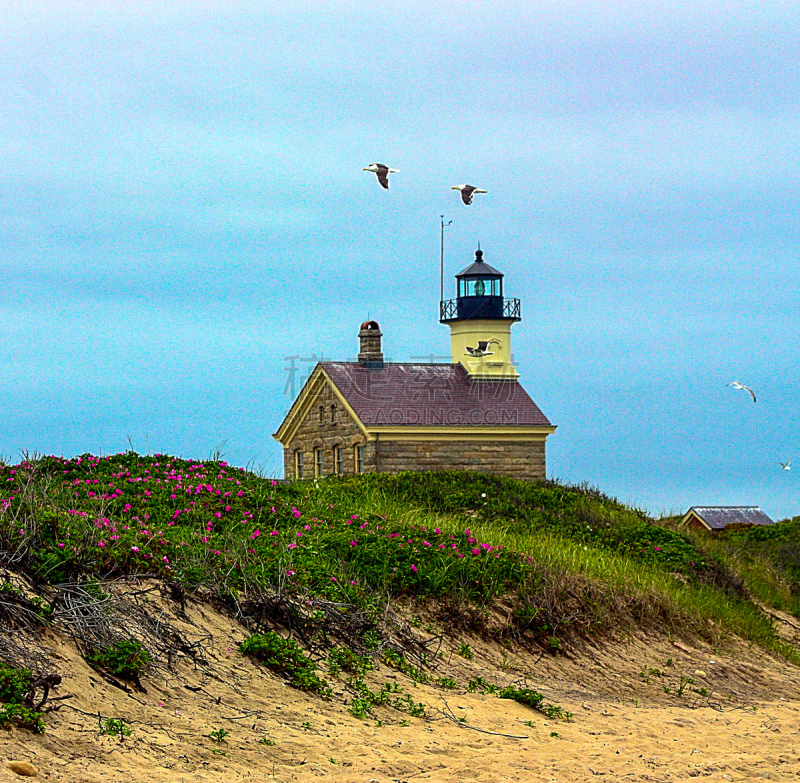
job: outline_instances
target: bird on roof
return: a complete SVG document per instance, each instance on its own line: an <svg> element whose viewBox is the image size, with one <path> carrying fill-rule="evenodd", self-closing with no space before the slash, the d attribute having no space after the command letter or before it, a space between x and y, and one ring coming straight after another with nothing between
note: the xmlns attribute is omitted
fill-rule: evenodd
<svg viewBox="0 0 800 783"><path fill-rule="evenodd" d="M462 201L466 205L471 205L475 193L488 193L488 191L469 184L459 184L461 185L452 186L452 189L460 191Z"/></svg>
<svg viewBox="0 0 800 783"><path fill-rule="evenodd" d="M478 358L485 356L493 355L493 352L488 350L489 346L493 344L500 345L500 341L496 339L485 341L478 341L477 346L474 348L467 346L465 352L469 355Z"/></svg>
<svg viewBox="0 0 800 783"><path fill-rule="evenodd" d="M778 460L778 464L782 467L782 469L787 471L790 470L791 462L791 460L788 461L784 463L779 461Z"/></svg>
<svg viewBox="0 0 800 783"><path fill-rule="evenodd" d="M725 385L727 386L731 386L735 389L747 391L751 396L755 404L756 401L756 395L754 391L750 387L746 386L735 380Z"/></svg>
<svg viewBox="0 0 800 783"><path fill-rule="evenodd" d="M365 167L361 170L375 173L379 182L384 189L389 189L389 184L388 175L391 173L398 173L400 171L379 163L372 163L367 167Z"/></svg>

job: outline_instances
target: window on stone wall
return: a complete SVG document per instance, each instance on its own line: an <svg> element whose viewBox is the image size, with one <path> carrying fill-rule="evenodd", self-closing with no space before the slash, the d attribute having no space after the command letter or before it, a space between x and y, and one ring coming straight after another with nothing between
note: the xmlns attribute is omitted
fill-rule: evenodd
<svg viewBox="0 0 800 783"><path fill-rule="evenodd" d="M332 403L331 408L331 423L335 424L336 423L337 411L337 405Z"/></svg>
<svg viewBox="0 0 800 783"><path fill-rule="evenodd" d="M356 445L354 448L355 473L364 473L364 445Z"/></svg>
<svg viewBox="0 0 800 783"><path fill-rule="evenodd" d="M295 476L298 480L303 478L303 469L304 455L302 451L295 451Z"/></svg>
<svg viewBox="0 0 800 783"><path fill-rule="evenodd" d="M324 405L320 405L318 411L319 423L322 424L324 423L325 411Z"/></svg>
<svg viewBox="0 0 800 783"><path fill-rule="evenodd" d="M315 471L316 477L322 477L324 474L324 465L323 456L324 454L323 449L319 448L315 450Z"/></svg>
<svg viewBox="0 0 800 783"><path fill-rule="evenodd" d="M341 476L344 472L343 455L343 448L339 446L334 449L335 466L336 474Z"/></svg>

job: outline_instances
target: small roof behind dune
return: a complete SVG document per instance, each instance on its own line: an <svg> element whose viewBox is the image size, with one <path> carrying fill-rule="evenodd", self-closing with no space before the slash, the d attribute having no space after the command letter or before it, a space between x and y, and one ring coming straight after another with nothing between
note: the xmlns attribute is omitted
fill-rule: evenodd
<svg viewBox="0 0 800 783"><path fill-rule="evenodd" d="M743 526L759 526L776 524L759 506L694 506L689 509L682 519L682 523L687 523L694 517L710 530L717 531L732 525Z"/></svg>

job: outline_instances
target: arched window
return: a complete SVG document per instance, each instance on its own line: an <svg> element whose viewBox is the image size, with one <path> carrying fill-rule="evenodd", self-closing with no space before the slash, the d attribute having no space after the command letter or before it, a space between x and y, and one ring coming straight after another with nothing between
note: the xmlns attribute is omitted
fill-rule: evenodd
<svg viewBox="0 0 800 783"><path fill-rule="evenodd" d="M318 410L319 422L321 424L325 423L324 422L325 413L325 409L324 405L320 405Z"/></svg>
<svg viewBox="0 0 800 783"><path fill-rule="evenodd" d="M304 465L304 456L303 451L299 450L295 452L295 478L299 479L303 479Z"/></svg>
<svg viewBox="0 0 800 783"><path fill-rule="evenodd" d="M337 406L335 403L331 405L331 421L334 425L336 422L337 410Z"/></svg>

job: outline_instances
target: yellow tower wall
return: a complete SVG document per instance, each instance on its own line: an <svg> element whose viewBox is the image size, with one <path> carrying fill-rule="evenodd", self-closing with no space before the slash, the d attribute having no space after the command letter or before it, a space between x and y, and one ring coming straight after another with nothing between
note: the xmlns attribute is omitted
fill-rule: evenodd
<svg viewBox="0 0 800 783"><path fill-rule="evenodd" d="M461 363L471 377L515 379L520 375L513 365L511 357L511 320L463 320L448 324L451 331L451 353L453 363ZM472 357L466 350L467 345L475 349L479 341L499 340L499 344L492 344L488 350L493 354L478 358Z"/></svg>

